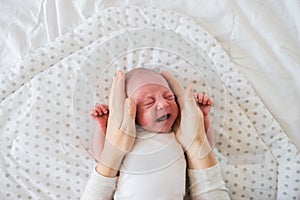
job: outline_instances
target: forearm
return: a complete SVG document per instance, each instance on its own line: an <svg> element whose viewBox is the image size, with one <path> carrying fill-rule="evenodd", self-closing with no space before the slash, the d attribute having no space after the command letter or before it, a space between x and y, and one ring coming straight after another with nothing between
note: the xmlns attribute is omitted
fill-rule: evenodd
<svg viewBox="0 0 300 200"><path fill-rule="evenodd" d="M214 131L211 125L211 119L210 115L206 115L205 117L204 115L204 125L206 136L208 140L211 147L212 147L212 149L215 144L215 136Z"/></svg>
<svg viewBox="0 0 300 200"><path fill-rule="evenodd" d="M205 132L207 133L209 129L211 124L211 120L210 115L206 115L205 117L204 115L204 122Z"/></svg>
<svg viewBox="0 0 300 200"><path fill-rule="evenodd" d="M195 141L186 152L187 162L188 167L189 185L190 196L192 200L209 199L222 199L226 200L230 199L229 194L222 177L219 165L217 163L214 154L210 145L208 141L207 137L204 137L203 142Z"/></svg>

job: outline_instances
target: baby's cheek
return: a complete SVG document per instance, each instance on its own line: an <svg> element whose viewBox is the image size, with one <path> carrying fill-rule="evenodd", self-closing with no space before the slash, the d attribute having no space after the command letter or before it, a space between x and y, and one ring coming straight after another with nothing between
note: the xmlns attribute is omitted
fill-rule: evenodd
<svg viewBox="0 0 300 200"><path fill-rule="evenodd" d="M142 126L143 122L143 120L140 114L138 112L136 115L136 124Z"/></svg>
<svg viewBox="0 0 300 200"><path fill-rule="evenodd" d="M179 113L179 107L177 103L175 101L172 105L172 111L173 113L176 117L176 119Z"/></svg>
<svg viewBox="0 0 300 200"><path fill-rule="evenodd" d="M152 120L151 114L149 112L143 111L139 111L141 112L137 112L136 119L136 123L141 126L143 127L145 126L149 126L151 124Z"/></svg>
<svg viewBox="0 0 300 200"><path fill-rule="evenodd" d="M149 125L153 124L153 123L155 119L154 115L149 111L149 112L144 113L144 121L145 125L149 126Z"/></svg>

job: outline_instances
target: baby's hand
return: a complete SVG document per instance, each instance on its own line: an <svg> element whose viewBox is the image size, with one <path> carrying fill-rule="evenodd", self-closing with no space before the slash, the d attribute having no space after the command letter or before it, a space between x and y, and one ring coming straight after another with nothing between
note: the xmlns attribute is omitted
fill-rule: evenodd
<svg viewBox="0 0 300 200"><path fill-rule="evenodd" d="M99 104L95 106L91 114L91 115L97 122L100 128L100 132L101 130L104 135L106 132L107 124L109 113L108 105L104 104Z"/></svg>
<svg viewBox="0 0 300 200"><path fill-rule="evenodd" d="M196 93L194 94L197 104L198 102L198 105L202 112L204 117L208 115L210 111L211 107L213 103L213 102L212 98L209 98L206 94L202 93Z"/></svg>

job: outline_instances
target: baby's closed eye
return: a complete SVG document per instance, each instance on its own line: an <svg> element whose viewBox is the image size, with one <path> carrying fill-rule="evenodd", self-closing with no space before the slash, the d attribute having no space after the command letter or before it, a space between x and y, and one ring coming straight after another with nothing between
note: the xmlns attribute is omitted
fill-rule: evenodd
<svg viewBox="0 0 300 200"><path fill-rule="evenodd" d="M169 100L173 100L175 98L174 94L170 93L169 93L165 95L164 98Z"/></svg>
<svg viewBox="0 0 300 200"><path fill-rule="evenodd" d="M146 100L143 104L143 106L150 106L155 102L152 100Z"/></svg>

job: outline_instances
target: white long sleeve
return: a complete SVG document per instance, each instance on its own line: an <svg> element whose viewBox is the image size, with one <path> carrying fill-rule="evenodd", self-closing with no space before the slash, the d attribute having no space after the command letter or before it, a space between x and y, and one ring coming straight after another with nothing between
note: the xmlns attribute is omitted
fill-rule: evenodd
<svg viewBox="0 0 300 200"><path fill-rule="evenodd" d="M81 200L112 200L113 198L114 192L116 189L116 185L118 177L114 177L112 178L106 177L100 174L95 170L94 170L91 175L89 180L88 181L84 191L81 197Z"/></svg>
<svg viewBox="0 0 300 200"><path fill-rule="evenodd" d="M226 188L223 180L221 174L220 168L218 164L210 168L202 170L189 170L188 169L190 198L193 200L198 200L215 199L226 200L230 199L227 188ZM112 200L116 187L118 177L110 178L101 175L94 170L92 173L90 178L87 184L84 192L80 200Z"/></svg>
<svg viewBox="0 0 300 200"><path fill-rule="evenodd" d="M218 164L216 164L216 165L210 168L201 170L189 170L188 169L190 198L193 200L209 200L213 199L224 200L228 200L230 199L229 195L228 190L225 186L221 173L220 168Z"/></svg>

